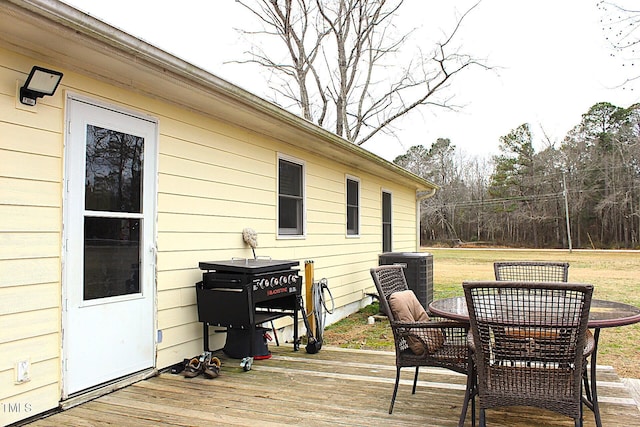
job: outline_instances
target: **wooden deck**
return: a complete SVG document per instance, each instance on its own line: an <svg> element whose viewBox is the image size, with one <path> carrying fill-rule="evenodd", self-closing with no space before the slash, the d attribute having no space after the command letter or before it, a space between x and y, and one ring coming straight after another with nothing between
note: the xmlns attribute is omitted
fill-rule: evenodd
<svg viewBox="0 0 640 427"><path fill-rule="evenodd" d="M32 423L31 426L99 426L106 425L129 426L247 426L251 425L270 426L294 425L299 426L456 426L464 393L465 376L438 369L422 369L416 395L411 394L412 370L405 368L393 415L387 414L395 374L394 353L323 348L318 354L310 355L303 350L294 353L290 346L271 346L273 359L255 362L251 371L243 372L237 361L218 354L223 363L221 376L212 380L201 377L187 379L180 375L165 373ZM603 426L640 426L640 411L628 390L612 368L602 367L599 371L599 388ZM492 426L574 426L570 419L548 412L527 408L487 411L487 421ZM585 426L595 426L593 414L585 408ZM471 425L469 415L466 425Z"/></svg>

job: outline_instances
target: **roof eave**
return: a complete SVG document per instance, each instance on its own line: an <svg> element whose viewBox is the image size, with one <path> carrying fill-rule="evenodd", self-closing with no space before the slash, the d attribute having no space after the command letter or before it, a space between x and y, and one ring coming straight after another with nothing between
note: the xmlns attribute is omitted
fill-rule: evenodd
<svg viewBox="0 0 640 427"><path fill-rule="evenodd" d="M156 72L151 76L141 77L137 85L135 78L123 78L123 72L114 71L112 75L97 65L93 68L90 59L85 56L74 63L73 55L68 55L60 64L99 79L105 80L190 109L245 127L250 121L252 129L289 143L295 138L294 144L318 153L331 156L341 162L368 171L374 169L377 174L391 179L400 176L413 186L418 193L439 188L434 184L324 129L213 74L91 16L57 0L9 0L1 8L9 8L22 19L31 20L36 24L53 23L59 31L53 32L42 29L48 38L59 37L66 43L75 43L91 47L102 46L94 55L110 55L121 61L120 67L131 67L131 75L142 74L141 69L148 68ZM28 50L42 55L55 63L55 54L45 46L40 47L35 37ZM166 80L161 84L163 92L167 92L167 81L176 86L175 91L163 97L153 78ZM27 41L24 33L14 39L13 44ZM203 99L203 93L221 103L215 104ZM2 25L9 31L9 25ZM246 121L249 114L252 120Z"/></svg>

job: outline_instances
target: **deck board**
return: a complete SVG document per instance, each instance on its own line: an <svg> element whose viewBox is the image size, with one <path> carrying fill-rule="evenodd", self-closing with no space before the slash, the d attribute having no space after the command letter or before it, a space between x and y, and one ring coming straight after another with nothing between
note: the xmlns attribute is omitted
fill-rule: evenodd
<svg viewBox="0 0 640 427"><path fill-rule="evenodd" d="M289 345L277 347L272 345L273 359L254 362L252 371L244 372L237 361L216 353L222 360L222 376L212 380L201 377L187 379L180 375L165 373L32 423L33 427L66 426L78 427L111 425L148 426L245 426L249 425L274 426L290 425L305 426L456 426L464 394L466 376L442 369L422 368L416 394L411 394L413 370L404 369L393 415L387 414L395 376L395 357L393 353L325 348L313 356L303 350L294 353ZM629 392L611 367L599 367L601 410L604 425L640 425L640 412ZM510 408L487 411L488 423L493 426L573 426L572 420L548 411L528 408ZM585 426L594 426L593 414L585 408ZM466 425L471 425L469 415Z"/></svg>

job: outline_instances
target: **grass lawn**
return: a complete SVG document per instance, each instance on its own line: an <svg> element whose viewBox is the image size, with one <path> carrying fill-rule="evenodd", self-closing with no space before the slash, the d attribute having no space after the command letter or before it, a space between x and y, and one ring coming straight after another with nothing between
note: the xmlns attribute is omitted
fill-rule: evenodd
<svg viewBox="0 0 640 427"><path fill-rule="evenodd" d="M423 248L423 251L433 254L434 264L434 295L436 299L454 296L463 295L461 283L466 280L494 280L493 262L503 260L539 260L569 262L569 282L589 283L594 285L594 298L624 302L640 307L640 252L574 250L571 254L566 250L470 249ZM375 304L327 328L324 334L324 340L327 344L353 348L393 349L393 338L387 321L378 321L373 325L366 325L367 317L377 313L379 307ZM640 378L640 324L622 327L602 329L599 343L598 364L614 366L620 377Z"/></svg>

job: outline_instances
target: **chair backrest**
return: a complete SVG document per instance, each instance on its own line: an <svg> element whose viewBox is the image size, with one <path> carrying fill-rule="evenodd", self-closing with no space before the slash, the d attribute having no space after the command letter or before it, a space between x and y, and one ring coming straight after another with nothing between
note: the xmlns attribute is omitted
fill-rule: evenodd
<svg viewBox="0 0 640 427"><path fill-rule="evenodd" d="M579 409L584 346L593 289L593 285L552 282L496 282L464 282L463 286L470 319L478 377L478 389L483 407L508 406L519 404L544 407L573 417ZM558 402L566 397L569 403Z"/></svg>
<svg viewBox="0 0 640 427"><path fill-rule="evenodd" d="M404 275L403 266L399 265L385 265L369 269L372 277L378 293L381 307L381 311L387 315L391 321L395 321L389 305L388 299L392 293L409 289Z"/></svg>
<svg viewBox="0 0 640 427"><path fill-rule="evenodd" d="M568 275L569 263L563 262L535 261L504 261L500 262L494 262L494 267L495 279L499 281L520 281L543 282L568 282Z"/></svg>

